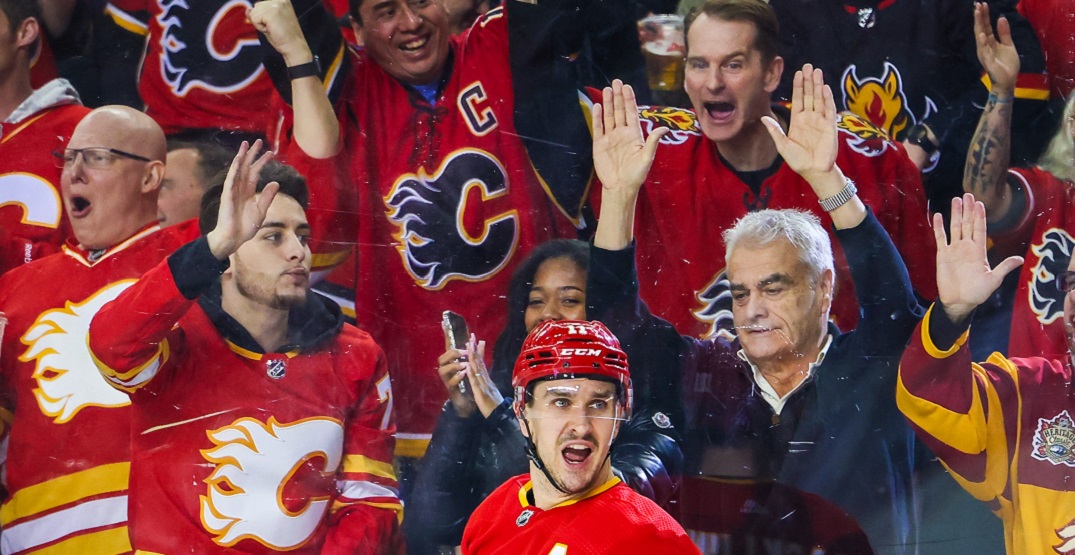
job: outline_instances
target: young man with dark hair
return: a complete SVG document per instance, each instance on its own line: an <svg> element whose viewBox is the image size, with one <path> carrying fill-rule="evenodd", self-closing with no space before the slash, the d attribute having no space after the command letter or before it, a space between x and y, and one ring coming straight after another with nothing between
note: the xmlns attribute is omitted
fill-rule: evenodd
<svg viewBox="0 0 1075 555"><path fill-rule="evenodd" d="M532 553L553 555L637 553L681 555L698 552L681 527L653 502L630 489L612 474L609 455L621 426L629 418L634 402L628 361L617 340L601 322L549 320L531 331L513 368L514 408L530 459L530 472L511 479L495 491L475 510L466 527L461 548L464 555Z"/></svg>
<svg viewBox="0 0 1075 555"><path fill-rule="evenodd" d="M148 116L131 108L116 106L94 109L78 124L66 148L55 153L62 168L62 199L71 222L73 236L58 253L11 270L0 279L0 309L8 318L0 358L0 400L5 450L3 476L6 495L0 516L3 550L15 554L47 549L65 553L110 554L129 553L128 526L128 478L130 463L130 398L109 386L96 369L87 345L87 330L96 311L196 233L189 225L161 230L156 221L156 193L164 171L165 141L163 132Z"/></svg>
<svg viewBox="0 0 1075 555"><path fill-rule="evenodd" d="M234 154L218 144L206 141L169 141L166 167L166 171L158 199L158 217L162 226L167 227L194 218L198 217L202 197L217 178L223 179L222 172L226 171Z"/></svg>
<svg viewBox="0 0 1075 555"><path fill-rule="evenodd" d="M337 305L309 293L310 255L305 180L292 169L271 161L271 152L255 161L261 143L241 148L222 187L211 190L203 207L202 227L208 234L178 249L102 310L91 322L88 341L95 363L113 387L132 396L131 518L133 547L141 552L168 553L192 549L198 553L266 552L387 554L402 552L399 519L403 516L391 462L394 430L391 389L384 353L366 333L345 323Z"/></svg>
<svg viewBox="0 0 1075 555"><path fill-rule="evenodd" d="M31 66L37 55L43 30L38 0L0 0L0 275L12 268L56 252L70 235L59 194L61 170L53 163L52 152L63 149L76 125L89 110L81 105L77 93L66 80L54 79L35 91L31 84Z"/></svg>

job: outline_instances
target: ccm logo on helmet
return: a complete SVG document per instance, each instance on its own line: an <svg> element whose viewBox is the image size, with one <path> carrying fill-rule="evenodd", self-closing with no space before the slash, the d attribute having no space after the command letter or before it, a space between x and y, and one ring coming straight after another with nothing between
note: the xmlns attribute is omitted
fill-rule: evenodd
<svg viewBox="0 0 1075 555"><path fill-rule="evenodd" d="M572 355L583 356L598 356L602 355L603 351L599 349L570 348L569 348L565 349L560 349L559 352L561 356L568 356Z"/></svg>

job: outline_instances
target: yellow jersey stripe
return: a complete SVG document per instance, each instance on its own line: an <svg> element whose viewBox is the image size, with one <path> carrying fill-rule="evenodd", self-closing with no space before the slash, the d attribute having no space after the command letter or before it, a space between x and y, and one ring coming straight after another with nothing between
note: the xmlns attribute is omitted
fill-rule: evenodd
<svg viewBox="0 0 1075 555"><path fill-rule="evenodd" d="M101 494L124 491L128 488L130 466L130 462L120 462L100 466L74 473L25 488L14 493L0 509L0 524L6 527L9 523L25 517L32 516L83 499Z"/></svg>
<svg viewBox="0 0 1075 555"><path fill-rule="evenodd" d="M41 549L28 552L37 555L66 555L74 553L92 553L98 555L130 553L132 548L130 544L128 530L126 526L114 528L77 536ZM140 551L136 553L149 553Z"/></svg>
<svg viewBox="0 0 1075 555"><path fill-rule="evenodd" d="M397 480L393 467L390 463L379 461L360 455L346 455L343 460L342 467L342 471L346 473L359 473L368 474L393 480Z"/></svg>

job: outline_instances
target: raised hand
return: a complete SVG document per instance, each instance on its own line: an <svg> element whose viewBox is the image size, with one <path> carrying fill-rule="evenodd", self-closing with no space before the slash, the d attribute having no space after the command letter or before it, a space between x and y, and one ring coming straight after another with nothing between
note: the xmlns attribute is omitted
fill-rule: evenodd
<svg viewBox="0 0 1075 555"><path fill-rule="evenodd" d="M259 195L256 191L260 171L273 157L272 151L268 151L258 158L263 142L258 140L251 146L244 140L230 167L224 182L218 213L217 225L207 236L212 253L219 260L224 260L233 253L245 242L254 237L264 220L268 209L279 188L279 184L275 182L268 183Z"/></svg>
<svg viewBox="0 0 1075 555"><path fill-rule="evenodd" d="M991 270L986 254L986 214L984 205L969 194L952 199L950 241L946 237L941 214L933 214L933 226L937 247L937 284L940 302L950 319L955 322L962 322L976 307L987 299L999 286L1008 273L1022 264L1022 257L1009 257Z"/></svg>
<svg viewBox="0 0 1075 555"><path fill-rule="evenodd" d="M791 111L788 134L784 133L777 121L768 116L762 118L780 154L789 167L813 185L817 179L834 170L837 152L836 108L831 88L824 83L822 71L807 63L794 75Z"/></svg>
<svg viewBox="0 0 1075 555"><path fill-rule="evenodd" d="M269 42L284 58L287 65L292 66L312 61L313 56L303 34L292 4L290 0L263 0L257 2L247 13L247 17L256 30L266 36Z"/></svg>
<svg viewBox="0 0 1075 555"><path fill-rule="evenodd" d="M595 171L602 184L604 195L624 195L632 197L637 194L651 167L659 139L668 132L668 128L657 128L643 141L634 91L630 85L625 85L618 79L613 81L612 86L603 89L602 103L594 106L592 121L593 131L593 154Z"/></svg>
<svg viewBox="0 0 1075 555"><path fill-rule="evenodd" d="M988 74L995 90L1003 91L1005 95L1010 96L1014 91L1020 68L1020 60L1012 38L1009 23L1005 17L999 18L997 25L997 32L995 36L990 21L988 4L980 2L975 4L974 11L974 26L978 59Z"/></svg>

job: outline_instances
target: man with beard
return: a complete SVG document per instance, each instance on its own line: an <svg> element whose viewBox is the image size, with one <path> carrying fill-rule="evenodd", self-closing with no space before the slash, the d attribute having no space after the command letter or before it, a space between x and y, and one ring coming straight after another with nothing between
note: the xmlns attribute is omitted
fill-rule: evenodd
<svg viewBox="0 0 1075 555"><path fill-rule="evenodd" d="M131 489L132 544L136 550L159 553L192 550L201 553L245 552L344 553L376 554L401 552L398 518L402 513L391 463L393 425L391 391L384 354L366 333L344 323L337 305L309 293L310 258L305 181L293 168L271 162L271 153L255 161L260 142L251 149L242 146L224 183L206 194L200 223L206 236L187 244L142 277L93 319L88 340L95 362L113 387L130 394L133 407Z"/></svg>
<svg viewBox="0 0 1075 555"><path fill-rule="evenodd" d="M630 489L613 475L608 455L622 423L629 417L632 406L632 388L627 358L616 339L601 322L549 320L540 325L527 338L514 367L512 385L515 391L514 407L531 461L530 472L511 479L491 494L472 515L463 536L462 551L465 555L521 553L564 555L571 553L639 553L672 554L699 553L680 526L653 502Z"/></svg>

